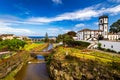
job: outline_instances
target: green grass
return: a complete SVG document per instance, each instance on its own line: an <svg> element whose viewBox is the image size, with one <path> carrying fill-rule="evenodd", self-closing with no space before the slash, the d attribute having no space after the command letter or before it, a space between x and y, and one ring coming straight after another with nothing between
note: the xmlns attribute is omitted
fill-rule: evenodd
<svg viewBox="0 0 120 80"><path fill-rule="evenodd" d="M45 42L33 42L39 44L43 44Z"/></svg>
<svg viewBox="0 0 120 80"><path fill-rule="evenodd" d="M5 54L7 55L3 58L5 59L11 57L11 55L9 54ZM13 56L17 53L15 52L13 52L12 55Z"/></svg>
<svg viewBox="0 0 120 80"><path fill-rule="evenodd" d="M29 44L25 45L24 49L28 51L32 49L41 45L43 44L39 44L33 43L31 44Z"/></svg>
<svg viewBox="0 0 120 80"><path fill-rule="evenodd" d="M68 55L82 59L86 59L95 60L97 59L102 62L106 63L114 61L119 62L120 62L120 57L116 55L117 56L113 55L115 56L108 54L104 53L95 51L87 51L87 50L84 52L81 50L74 48L69 48L59 47L57 50L56 54L54 55L58 56L58 58L61 56L65 56L67 52L68 54Z"/></svg>
<svg viewBox="0 0 120 80"><path fill-rule="evenodd" d="M17 52L13 52L11 53L1 54L1 59L5 59L10 58L10 57L15 55Z"/></svg>

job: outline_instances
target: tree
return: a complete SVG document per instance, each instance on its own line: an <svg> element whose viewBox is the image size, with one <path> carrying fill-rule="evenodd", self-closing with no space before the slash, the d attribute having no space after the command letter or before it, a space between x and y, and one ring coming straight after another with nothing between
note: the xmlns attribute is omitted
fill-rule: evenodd
<svg viewBox="0 0 120 80"><path fill-rule="evenodd" d="M56 37L56 42L63 42L63 35L59 34L57 38Z"/></svg>
<svg viewBox="0 0 120 80"><path fill-rule="evenodd" d="M76 32L72 31L69 31L67 34L73 37L77 36L76 35Z"/></svg>
<svg viewBox="0 0 120 80"><path fill-rule="evenodd" d="M116 33L120 32L120 19L118 20L111 25L110 28L110 32L112 33Z"/></svg>
<svg viewBox="0 0 120 80"><path fill-rule="evenodd" d="M3 40L0 44L1 48L0 47L1 50L5 50L16 51L21 49L25 46L26 42L18 39L11 39L13 40L5 39L7 40Z"/></svg>
<svg viewBox="0 0 120 80"><path fill-rule="evenodd" d="M43 41L48 42L49 40L47 31L45 35L45 40Z"/></svg>
<svg viewBox="0 0 120 80"><path fill-rule="evenodd" d="M56 42L63 42L64 44L69 41L73 41L74 40L72 36L67 34L63 34L62 36L61 34L57 36L59 37L56 38Z"/></svg>
<svg viewBox="0 0 120 80"><path fill-rule="evenodd" d="M0 41L2 41L2 38L0 36Z"/></svg>
<svg viewBox="0 0 120 80"><path fill-rule="evenodd" d="M73 41L73 40L72 36L71 36L67 34L63 34L63 43L65 43L69 41Z"/></svg>

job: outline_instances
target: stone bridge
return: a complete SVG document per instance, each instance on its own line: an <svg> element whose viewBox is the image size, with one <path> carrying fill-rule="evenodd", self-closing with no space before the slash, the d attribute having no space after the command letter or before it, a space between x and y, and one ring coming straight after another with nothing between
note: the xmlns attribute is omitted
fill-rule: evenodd
<svg viewBox="0 0 120 80"><path fill-rule="evenodd" d="M32 56L33 55L41 55L46 56L50 54L53 50L52 49L48 51L34 51L30 52Z"/></svg>

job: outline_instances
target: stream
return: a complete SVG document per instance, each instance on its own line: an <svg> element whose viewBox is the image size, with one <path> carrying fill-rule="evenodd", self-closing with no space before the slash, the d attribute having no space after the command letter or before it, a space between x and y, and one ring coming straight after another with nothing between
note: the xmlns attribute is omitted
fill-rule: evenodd
<svg viewBox="0 0 120 80"><path fill-rule="evenodd" d="M15 77L15 80L50 80L49 75L47 71L46 64L44 58L45 57L41 55L37 55L37 59L34 59L27 64L23 66L21 70L19 71ZM53 45L52 44L48 44L50 45L42 51L47 51L53 48Z"/></svg>

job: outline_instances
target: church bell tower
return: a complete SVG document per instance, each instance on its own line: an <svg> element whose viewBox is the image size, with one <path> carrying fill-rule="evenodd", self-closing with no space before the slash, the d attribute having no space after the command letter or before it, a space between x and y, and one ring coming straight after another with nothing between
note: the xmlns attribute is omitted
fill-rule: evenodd
<svg viewBox="0 0 120 80"><path fill-rule="evenodd" d="M102 16L100 16L99 19L99 30L100 30L104 31L102 32L102 36L105 38L108 38L108 16L104 15Z"/></svg>

